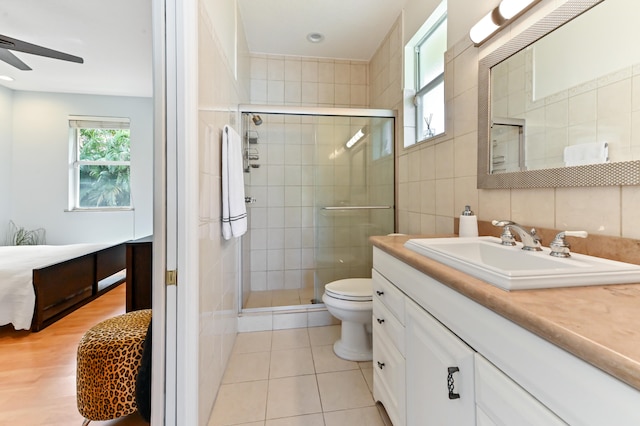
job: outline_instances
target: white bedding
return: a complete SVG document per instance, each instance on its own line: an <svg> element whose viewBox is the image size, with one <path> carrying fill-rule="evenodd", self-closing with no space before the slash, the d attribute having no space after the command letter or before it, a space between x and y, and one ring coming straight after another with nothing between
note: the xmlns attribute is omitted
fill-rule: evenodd
<svg viewBox="0 0 640 426"><path fill-rule="evenodd" d="M25 246L0 246L0 325L12 324L16 330L30 329L35 306L35 294L32 283L32 270L70 259L108 247L114 244L73 244L57 246L49 245Z"/></svg>

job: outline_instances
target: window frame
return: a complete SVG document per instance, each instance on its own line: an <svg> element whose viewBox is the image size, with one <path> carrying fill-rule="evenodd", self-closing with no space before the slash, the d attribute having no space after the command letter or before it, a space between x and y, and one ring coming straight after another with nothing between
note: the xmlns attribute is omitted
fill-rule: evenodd
<svg viewBox="0 0 640 426"><path fill-rule="evenodd" d="M105 161L83 160L80 159L80 132L84 129L119 130L129 130L129 134L130 142L129 149L131 149L131 125L129 118L115 117L73 116L69 116L68 120L69 126L69 138L70 144L69 157L70 161L69 166L69 185L68 208L66 211L129 211L134 210L133 205L133 197L131 193L131 158L127 161L117 161L103 160ZM80 206L80 172L81 166L127 166L129 169L129 206Z"/></svg>
<svg viewBox="0 0 640 426"><path fill-rule="evenodd" d="M403 148L408 149L418 144L429 141L435 143L447 135L446 84L446 59L445 55L447 48L446 44L442 57L444 61L444 72L433 79L422 87L417 87L420 83L419 74L419 58L417 58L417 49L444 24L445 38L448 25L447 0L442 0L434 9L429 16L404 46L404 79L403 100L405 112L403 122L404 133L403 140ZM442 107L443 114L442 121L437 127L441 127L441 131L430 138L421 138L422 106L418 104L420 97L434 88L443 92Z"/></svg>
<svg viewBox="0 0 640 426"><path fill-rule="evenodd" d="M424 35L414 46L414 59L415 93L413 101L415 108L415 135L416 143L418 143L444 134L446 130L444 126L440 132L426 137L422 137L424 127L422 123L423 111L421 100L425 95L437 88L440 84L444 84L445 79L444 77L445 73L444 52L443 53L443 67L442 72L420 87L422 76L420 66L420 51L422 46L437 32L441 25L446 25L448 21L448 15L446 9L428 29ZM445 101L443 96L442 108L443 116L446 114ZM446 118L444 117L443 123L446 123Z"/></svg>

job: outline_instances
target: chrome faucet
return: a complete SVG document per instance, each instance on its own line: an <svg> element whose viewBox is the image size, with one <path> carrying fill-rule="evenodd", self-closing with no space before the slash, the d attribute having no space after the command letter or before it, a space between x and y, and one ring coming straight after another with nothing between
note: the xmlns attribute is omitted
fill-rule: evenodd
<svg viewBox="0 0 640 426"><path fill-rule="evenodd" d="M514 222L507 220L493 220L492 223L495 226L499 226L503 227L503 231L501 235L501 244L512 246L516 244L515 239L511 231L514 231L518 234L523 245L522 249L530 251L541 251L541 239L537 234L535 228L533 228L528 232L520 225Z"/></svg>

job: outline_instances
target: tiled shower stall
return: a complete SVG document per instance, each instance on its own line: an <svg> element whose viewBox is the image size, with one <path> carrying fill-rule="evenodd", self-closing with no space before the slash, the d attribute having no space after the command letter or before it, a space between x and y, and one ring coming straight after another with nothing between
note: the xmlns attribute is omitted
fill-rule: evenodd
<svg viewBox="0 0 640 426"><path fill-rule="evenodd" d="M243 239L243 308L260 308L320 303L324 285L336 279L371 276L371 246L367 237L394 232L394 119L392 111L324 108L259 108L253 105L242 117L245 160L245 191L248 198L249 232ZM250 118L252 113L259 115L263 122L258 126Z"/></svg>

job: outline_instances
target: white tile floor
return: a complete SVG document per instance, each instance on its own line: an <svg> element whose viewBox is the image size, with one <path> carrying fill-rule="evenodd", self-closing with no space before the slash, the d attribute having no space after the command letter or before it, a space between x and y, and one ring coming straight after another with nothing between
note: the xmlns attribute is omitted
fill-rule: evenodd
<svg viewBox="0 0 640 426"><path fill-rule="evenodd" d="M373 368L371 362L353 362L340 359L333 353L332 344L340 335L340 326L328 326L283 330L242 333L238 335L208 426L238 425L255 426L337 426L348 425L385 426L390 424L381 406L375 404L372 394L373 382Z"/></svg>

